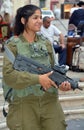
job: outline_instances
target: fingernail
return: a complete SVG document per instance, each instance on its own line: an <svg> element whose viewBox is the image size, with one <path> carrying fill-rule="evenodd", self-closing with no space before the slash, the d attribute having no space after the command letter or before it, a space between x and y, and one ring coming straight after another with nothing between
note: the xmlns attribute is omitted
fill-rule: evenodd
<svg viewBox="0 0 84 130"><path fill-rule="evenodd" d="M53 73L53 71L50 72Z"/></svg>

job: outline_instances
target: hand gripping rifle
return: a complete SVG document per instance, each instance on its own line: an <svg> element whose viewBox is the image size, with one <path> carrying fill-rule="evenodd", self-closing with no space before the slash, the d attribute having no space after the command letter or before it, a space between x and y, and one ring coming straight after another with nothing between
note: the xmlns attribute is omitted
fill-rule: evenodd
<svg viewBox="0 0 84 130"><path fill-rule="evenodd" d="M54 72L49 76L51 80L53 80L56 84L58 87L62 82L67 81L71 84L71 87L73 90L78 89L82 90L83 89L78 86L78 82L72 79L65 75L66 72L59 66L56 65L51 68L39 63L36 61L30 58L28 58L24 56L18 54L15 58L13 54L10 50L9 50L7 46L5 46L5 49L6 55L8 58L13 64L14 69L18 70L19 71L24 71L29 72L35 74L45 74L52 71Z"/></svg>
<svg viewBox="0 0 84 130"><path fill-rule="evenodd" d="M56 64L54 67L50 68L42 64L41 64L30 58L24 57L26 56L19 55L19 54L15 57L11 51L9 50L7 46L4 46L6 55L10 61L13 65L14 69L20 71L24 71L29 72L35 74L43 74L53 71L53 73L49 76L56 84L57 85L59 86L62 82L67 81L71 84L71 87L73 90L78 89L82 90L83 89L78 86L78 82L72 79L65 75L66 73L60 66L56 66ZM7 93L5 97L5 102L7 99L9 94L12 90L12 88L10 88ZM3 114L6 118L7 114L7 113L3 105ZM44 91L45 91L42 87L40 88ZM4 104L5 106L5 103Z"/></svg>
<svg viewBox="0 0 84 130"><path fill-rule="evenodd" d="M53 80L56 84L57 85L59 86L62 82L67 81L71 84L71 88L74 90L77 88L81 90L83 89L78 86L78 82L72 79L65 75L65 73L62 69L61 67L55 65L54 67L50 68L42 64L41 64L30 58L28 58L24 56L18 54L15 59L13 67L15 67L13 68L19 71L27 71L34 74L43 74L53 71L53 73L49 76L51 80Z"/></svg>

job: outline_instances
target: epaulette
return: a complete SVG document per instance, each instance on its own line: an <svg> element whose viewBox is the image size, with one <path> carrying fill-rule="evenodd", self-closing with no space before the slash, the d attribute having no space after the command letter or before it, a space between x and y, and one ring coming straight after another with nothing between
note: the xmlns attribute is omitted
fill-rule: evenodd
<svg viewBox="0 0 84 130"><path fill-rule="evenodd" d="M19 40L18 36L13 36L11 37L4 43L9 44L7 43L12 42L17 43Z"/></svg>
<svg viewBox="0 0 84 130"><path fill-rule="evenodd" d="M43 40L47 40L49 39L43 36L45 35L42 34L40 35Z"/></svg>

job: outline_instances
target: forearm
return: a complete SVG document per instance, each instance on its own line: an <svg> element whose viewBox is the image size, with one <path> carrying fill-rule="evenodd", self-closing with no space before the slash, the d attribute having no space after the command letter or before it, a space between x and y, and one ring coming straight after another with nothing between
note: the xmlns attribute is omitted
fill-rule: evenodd
<svg viewBox="0 0 84 130"><path fill-rule="evenodd" d="M12 64L5 58L4 60L3 71L3 79L7 85L12 87L13 88L18 89L22 89L29 86L34 85L39 83L39 76L37 74L33 74L26 72L23 71L21 72L14 69L13 68Z"/></svg>
<svg viewBox="0 0 84 130"><path fill-rule="evenodd" d="M64 44L64 37L62 33L60 35L60 44Z"/></svg>

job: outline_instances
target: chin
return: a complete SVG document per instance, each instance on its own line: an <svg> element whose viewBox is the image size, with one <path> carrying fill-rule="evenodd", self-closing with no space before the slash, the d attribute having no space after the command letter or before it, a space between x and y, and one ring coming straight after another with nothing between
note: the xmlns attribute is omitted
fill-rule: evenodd
<svg viewBox="0 0 84 130"><path fill-rule="evenodd" d="M36 32L40 31L40 29L37 29Z"/></svg>

